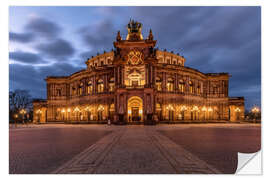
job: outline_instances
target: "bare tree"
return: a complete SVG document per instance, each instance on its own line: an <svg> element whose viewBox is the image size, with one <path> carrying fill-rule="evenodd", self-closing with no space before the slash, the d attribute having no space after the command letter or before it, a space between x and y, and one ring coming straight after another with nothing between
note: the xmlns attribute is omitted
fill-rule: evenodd
<svg viewBox="0 0 270 180"><path fill-rule="evenodd" d="M10 91L9 94L9 107L10 119L13 119L16 113L17 115L17 117L19 117L18 115L20 111L21 110L23 109L29 112L32 110L32 98L29 92L30 91L17 89L14 91ZM17 119L17 118L15 118L15 124Z"/></svg>

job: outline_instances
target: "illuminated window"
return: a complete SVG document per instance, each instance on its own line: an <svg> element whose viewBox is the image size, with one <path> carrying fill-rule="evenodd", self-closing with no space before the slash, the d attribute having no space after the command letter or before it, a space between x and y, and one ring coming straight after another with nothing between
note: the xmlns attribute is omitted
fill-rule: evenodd
<svg viewBox="0 0 270 180"><path fill-rule="evenodd" d="M197 94L200 95L201 93L201 89L199 85L197 88Z"/></svg>
<svg viewBox="0 0 270 180"><path fill-rule="evenodd" d="M109 80L109 90L110 92L114 91L115 85L114 81L114 77L111 77Z"/></svg>
<svg viewBox="0 0 270 180"><path fill-rule="evenodd" d="M185 84L183 80L180 80L179 83L179 90L182 94L183 92L184 94Z"/></svg>
<svg viewBox="0 0 270 180"><path fill-rule="evenodd" d="M88 81L87 86L87 94L91 94L93 90L93 88L92 81Z"/></svg>
<svg viewBox="0 0 270 180"><path fill-rule="evenodd" d="M167 83L167 91L171 91L170 92L174 90L173 83L174 85L174 80L172 78L168 78Z"/></svg>
<svg viewBox="0 0 270 180"><path fill-rule="evenodd" d="M158 91L161 91L162 90L161 85L161 78L160 77L156 77L156 87Z"/></svg>
<svg viewBox="0 0 270 180"><path fill-rule="evenodd" d="M80 83L78 91L79 96L80 95L82 95L83 89L83 83Z"/></svg>
<svg viewBox="0 0 270 180"><path fill-rule="evenodd" d="M98 89L98 93L100 93L104 91L104 84L102 79L99 79L97 83Z"/></svg>
<svg viewBox="0 0 270 180"><path fill-rule="evenodd" d="M193 84L192 81L189 81L189 92L192 93L194 92Z"/></svg>
<svg viewBox="0 0 270 180"><path fill-rule="evenodd" d="M74 87L72 87L72 95L76 95L76 88Z"/></svg>

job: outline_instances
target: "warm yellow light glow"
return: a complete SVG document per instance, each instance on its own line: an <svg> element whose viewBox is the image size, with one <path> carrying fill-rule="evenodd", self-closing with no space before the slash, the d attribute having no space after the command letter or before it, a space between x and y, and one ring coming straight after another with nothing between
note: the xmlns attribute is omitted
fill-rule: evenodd
<svg viewBox="0 0 270 180"><path fill-rule="evenodd" d="M23 109L21 109L20 112L20 114L25 114L27 112Z"/></svg>
<svg viewBox="0 0 270 180"><path fill-rule="evenodd" d="M181 106L181 111L183 111L187 110L187 107L185 106Z"/></svg>
<svg viewBox="0 0 270 180"><path fill-rule="evenodd" d="M198 111L198 109L199 111L198 106L194 106L193 109L194 111Z"/></svg>
<svg viewBox="0 0 270 180"><path fill-rule="evenodd" d="M18 118L18 115L16 114L13 116L16 118Z"/></svg>
<svg viewBox="0 0 270 180"><path fill-rule="evenodd" d="M69 108L68 107L67 112L71 112L71 109Z"/></svg>
<svg viewBox="0 0 270 180"><path fill-rule="evenodd" d="M139 114L142 114L142 110L139 110Z"/></svg>
<svg viewBox="0 0 270 180"><path fill-rule="evenodd" d="M128 110L128 114L131 114L131 110Z"/></svg>
<svg viewBox="0 0 270 180"><path fill-rule="evenodd" d="M65 109L62 109L61 112L64 113L65 113Z"/></svg>
<svg viewBox="0 0 270 180"><path fill-rule="evenodd" d="M207 109L204 105L202 108L202 112L203 110L205 112Z"/></svg>
<svg viewBox="0 0 270 180"><path fill-rule="evenodd" d="M173 106L170 104L165 108L168 110L174 110Z"/></svg>
<svg viewBox="0 0 270 180"><path fill-rule="evenodd" d="M239 107L238 106L235 110L235 112L240 112L241 111Z"/></svg>
<svg viewBox="0 0 270 180"><path fill-rule="evenodd" d="M251 113L257 113L261 110L257 107L253 107L251 111L253 112Z"/></svg>
<svg viewBox="0 0 270 180"><path fill-rule="evenodd" d="M98 108L98 111L103 111L104 109L104 108L101 104Z"/></svg>
<svg viewBox="0 0 270 180"><path fill-rule="evenodd" d="M42 112L39 108L36 112L37 114L41 114Z"/></svg>
<svg viewBox="0 0 270 180"><path fill-rule="evenodd" d="M73 110L76 112L80 111L81 110L77 107Z"/></svg>
<svg viewBox="0 0 270 180"><path fill-rule="evenodd" d="M209 112L212 112L213 110L210 106L208 109Z"/></svg>

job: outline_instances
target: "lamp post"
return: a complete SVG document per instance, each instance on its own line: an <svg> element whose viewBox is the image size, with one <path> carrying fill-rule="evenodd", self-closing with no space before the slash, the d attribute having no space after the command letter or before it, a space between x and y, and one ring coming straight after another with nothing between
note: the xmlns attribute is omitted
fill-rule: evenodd
<svg viewBox="0 0 270 180"><path fill-rule="evenodd" d="M61 110L62 116L62 120L65 121L65 112L66 112L64 108Z"/></svg>
<svg viewBox="0 0 270 180"><path fill-rule="evenodd" d="M210 107L207 109L209 114L209 119L213 118L212 117L212 113L213 111L212 107ZM208 123L208 118L207 121ZM211 113L211 117L210 115Z"/></svg>
<svg viewBox="0 0 270 180"><path fill-rule="evenodd" d="M14 115L15 121L15 127L17 127L17 124L18 114L16 114Z"/></svg>
<svg viewBox="0 0 270 180"><path fill-rule="evenodd" d="M182 120L186 119L184 118L185 112L187 109L188 108L184 105L185 106L182 106L180 110L181 110L182 114Z"/></svg>
<svg viewBox="0 0 270 180"><path fill-rule="evenodd" d="M256 116L260 111L260 109L259 108L255 106L256 107L253 107L251 111L254 115L254 124L256 121Z"/></svg>
<svg viewBox="0 0 270 180"><path fill-rule="evenodd" d="M39 108L36 112L38 115L38 123L40 123L40 117L42 113L42 112Z"/></svg>
<svg viewBox="0 0 270 180"><path fill-rule="evenodd" d="M87 120L89 123L90 115L89 114L91 110L89 106L88 105L85 109L86 112L87 110Z"/></svg>
<svg viewBox="0 0 270 180"><path fill-rule="evenodd" d="M74 111L76 115L76 119L78 122L78 114L77 114L80 110L77 106L74 110Z"/></svg>
<svg viewBox="0 0 270 180"><path fill-rule="evenodd" d="M70 121L70 115L71 109L69 108L68 107L67 112L68 113L67 115L68 117L67 116L67 121Z"/></svg>
<svg viewBox="0 0 270 180"><path fill-rule="evenodd" d="M24 122L26 111L25 109L21 109L20 112L21 115L22 113L22 118L23 122L24 124Z"/></svg>
<svg viewBox="0 0 270 180"><path fill-rule="evenodd" d="M172 114L174 109L172 105L170 104L165 108L168 110L169 114L169 124L171 121L171 115L173 118L173 115Z"/></svg>
<svg viewBox="0 0 270 180"><path fill-rule="evenodd" d="M204 122L206 119L206 113L207 109L204 105L202 108L202 110L204 114Z"/></svg>
<svg viewBox="0 0 270 180"><path fill-rule="evenodd" d="M195 112L195 120L197 119L197 114L196 113L197 113L199 109L198 106L194 106L192 110Z"/></svg>
<svg viewBox="0 0 270 180"><path fill-rule="evenodd" d="M239 114L241 111L239 107L238 106L235 110L235 111L237 115L237 120L239 120Z"/></svg>
<svg viewBox="0 0 270 180"><path fill-rule="evenodd" d="M102 114L104 110L104 107L101 105L100 105L97 110L98 112L98 121L102 120L101 121L103 120L103 115Z"/></svg>

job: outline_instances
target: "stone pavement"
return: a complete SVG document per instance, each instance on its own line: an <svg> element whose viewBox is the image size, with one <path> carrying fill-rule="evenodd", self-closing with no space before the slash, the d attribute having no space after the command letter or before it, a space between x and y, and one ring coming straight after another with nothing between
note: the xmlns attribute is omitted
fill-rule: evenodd
<svg viewBox="0 0 270 180"><path fill-rule="evenodd" d="M163 135L158 132L158 126L121 126L113 127L112 125L113 132L98 141L74 157L51 173L54 174L183 174L210 174L221 173L221 172L189 152Z"/></svg>

